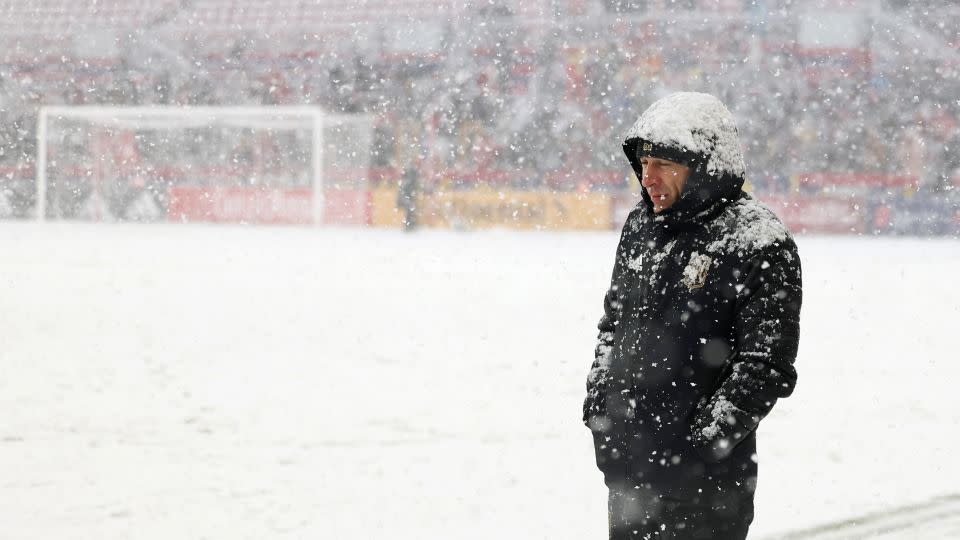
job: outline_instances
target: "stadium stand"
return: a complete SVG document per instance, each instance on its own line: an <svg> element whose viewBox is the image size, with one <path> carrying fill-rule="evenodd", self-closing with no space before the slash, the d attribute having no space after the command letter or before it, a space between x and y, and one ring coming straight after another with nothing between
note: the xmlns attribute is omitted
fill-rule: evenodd
<svg viewBox="0 0 960 540"><path fill-rule="evenodd" d="M847 1L629 1L459 2L412 0L269 0L252 4L235 0L120 1L76 2L0 2L0 171L8 192L27 201L33 174L37 107L50 104L318 105L337 113L368 113L376 116L372 185L395 185L399 172L412 164L421 170L424 189L469 189L482 184L516 189L625 193L632 184L620 155L619 137L645 104L672 90L697 90L718 94L738 117L748 162L750 187L764 197L842 198L864 216L857 231L926 233L930 225L894 219L898 208L923 208L957 222L959 89L958 8L950 2L918 4L888 0L866 8ZM846 21L843 33L814 23L828 18ZM870 207L888 209L868 216ZM396 143L416 146L413 153Z"/></svg>

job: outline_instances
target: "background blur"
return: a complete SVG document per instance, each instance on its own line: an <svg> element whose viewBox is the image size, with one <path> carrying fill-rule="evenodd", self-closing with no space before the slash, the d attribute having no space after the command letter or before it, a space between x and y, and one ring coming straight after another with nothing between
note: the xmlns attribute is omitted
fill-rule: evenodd
<svg viewBox="0 0 960 540"><path fill-rule="evenodd" d="M674 90L706 91L718 95L736 115L746 156L750 189L777 209L794 231L955 236L958 230L960 6L950 1L709 0L377 1L266 0L254 3L235 0L102 0L98 1L2 0L0 12L0 216L29 219L37 214L38 111L41 106L317 106L323 113L362 117L365 134L347 150L355 155L348 181L328 171L322 188L330 191L319 214L302 211L311 205L310 133L250 120L205 127L158 128L146 118L104 126L109 112L94 121L50 120L45 214L51 218L270 222L310 222L398 226L397 190L405 175L422 225L433 227L616 228L634 202L638 186L619 148L624 132L652 101ZM327 140L326 156L345 151Z"/></svg>

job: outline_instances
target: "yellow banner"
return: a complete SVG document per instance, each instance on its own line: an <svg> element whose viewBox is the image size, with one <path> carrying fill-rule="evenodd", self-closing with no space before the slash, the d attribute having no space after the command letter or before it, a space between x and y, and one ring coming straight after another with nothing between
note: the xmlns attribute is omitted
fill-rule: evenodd
<svg viewBox="0 0 960 540"><path fill-rule="evenodd" d="M419 226L430 228L449 228L466 230L500 228L523 230L606 230L611 228L611 201L609 195L594 193L509 191L499 191L487 188L474 190L450 191L422 194L417 199L417 222ZM382 227L400 227L404 211L397 207L397 189L380 189L373 192L372 225Z"/></svg>

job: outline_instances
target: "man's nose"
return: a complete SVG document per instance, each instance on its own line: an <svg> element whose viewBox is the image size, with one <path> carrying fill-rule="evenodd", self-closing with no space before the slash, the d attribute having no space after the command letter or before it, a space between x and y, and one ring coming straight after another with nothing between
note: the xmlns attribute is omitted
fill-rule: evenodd
<svg viewBox="0 0 960 540"><path fill-rule="evenodd" d="M641 180L641 184L645 187L649 187L657 183L659 179L657 172L651 169L650 165L642 169L643 174Z"/></svg>

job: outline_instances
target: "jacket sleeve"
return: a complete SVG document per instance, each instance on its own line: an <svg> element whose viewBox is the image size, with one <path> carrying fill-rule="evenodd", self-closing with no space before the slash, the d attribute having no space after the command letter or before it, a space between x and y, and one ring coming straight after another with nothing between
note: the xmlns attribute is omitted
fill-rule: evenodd
<svg viewBox="0 0 960 540"><path fill-rule="evenodd" d="M594 359L587 377L586 384L587 395L583 404L583 422L592 429L598 426L594 419L601 419L606 416L605 403L605 394L608 384L610 363L612 358L614 336L622 308L621 295L618 284L618 279L622 270L622 266L625 232L621 237L616 256L611 284L604 297L603 308L603 314L598 324L599 331L594 352Z"/></svg>
<svg viewBox="0 0 960 540"><path fill-rule="evenodd" d="M618 287L614 283L604 296L604 313L598 324L599 333L594 353L594 359L587 377L586 385L587 395L584 401L583 410L583 422L593 428L591 420L595 417L602 417L606 416L605 401L605 394L608 385L609 371L613 348L613 340L617 322Z"/></svg>
<svg viewBox="0 0 960 540"><path fill-rule="evenodd" d="M746 263L741 271L735 308L734 332L736 343L725 377L707 402L696 411L692 427L692 441L701 456L708 462L716 462L728 456L736 445L752 432L780 398L789 396L793 391L797 377L794 362L798 351L800 310L802 299L800 262L795 243L789 239L762 251Z"/></svg>

